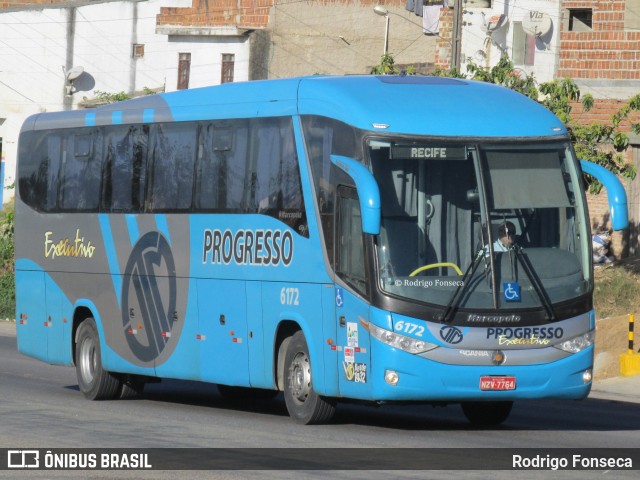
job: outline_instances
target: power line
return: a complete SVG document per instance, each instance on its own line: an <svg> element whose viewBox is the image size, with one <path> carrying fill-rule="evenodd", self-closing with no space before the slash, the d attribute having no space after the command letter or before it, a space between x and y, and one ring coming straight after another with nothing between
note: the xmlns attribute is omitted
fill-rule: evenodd
<svg viewBox="0 0 640 480"><path fill-rule="evenodd" d="M24 98L35 104L38 102L36 102L22 93L4 82L0 81L0 85L1 84L13 91Z"/></svg>

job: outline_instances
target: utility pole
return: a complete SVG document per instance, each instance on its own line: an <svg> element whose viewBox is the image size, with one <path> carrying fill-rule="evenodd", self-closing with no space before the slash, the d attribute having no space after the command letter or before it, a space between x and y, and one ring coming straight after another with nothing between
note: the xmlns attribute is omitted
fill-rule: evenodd
<svg viewBox="0 0 640 480"><path fill-rule="evenodd" d="M461 46L462 21L463 15L463 0L455 0L454 5L454 12L452 33L451 68L455 68L456 70L460 70Z"/></svg>

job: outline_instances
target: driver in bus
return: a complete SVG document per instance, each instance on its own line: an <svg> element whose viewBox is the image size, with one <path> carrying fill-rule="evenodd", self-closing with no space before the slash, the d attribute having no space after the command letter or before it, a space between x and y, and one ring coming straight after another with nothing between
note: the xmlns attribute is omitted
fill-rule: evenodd
<svg viewBox="0 0 640 480"><path fill-rule="evenodd" d="M514 224L510 221L506 221L498 227L498 239L494 242L493 246L494 252L506 252L513 247L515 243L516 233L516 229Z"/></svg>

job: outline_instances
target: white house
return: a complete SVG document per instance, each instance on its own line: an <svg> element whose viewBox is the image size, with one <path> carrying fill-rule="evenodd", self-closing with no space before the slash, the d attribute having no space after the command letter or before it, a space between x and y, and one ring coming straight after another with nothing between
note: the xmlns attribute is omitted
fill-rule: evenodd
<svg viewBox="0 0 640 480"><path fill-rule="evenodd" d="M30 115L40 112L74 109L95 98L99 92L110 94L124 92L129 95L149 89L167 91L218 84L222 82L247 80L249 76L249 41L246 32L231 28L191 29L183 27L157 26L156 17L162 7L191 7L191 0L125 0L117 1L83 0L0 9L0 144L0 149L5 173L4 186L14 184L18 135L23 121ZM2 200L7 201L14 192L5 188Z"/></svg>
<svg viewBox="0 0 640 480"><path fill-rule="evenodd" d="M528 74L533 74L539 83L554 80L557 68L560 34L561 0L470 0L465 2L462 17L462 53L461 58L462 70L466 71L465 64L471 61L477 65L485 67L491 67L497 64L502 54L506 52L516 67Z"/></svg>

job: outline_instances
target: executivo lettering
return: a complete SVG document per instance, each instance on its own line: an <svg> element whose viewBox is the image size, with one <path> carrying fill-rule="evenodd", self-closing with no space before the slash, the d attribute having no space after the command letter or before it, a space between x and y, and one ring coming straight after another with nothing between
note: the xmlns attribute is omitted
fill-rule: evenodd
<svg viewBox="0 0 640 480"><path fill-rule="evenodd" d="M84 258L89 258L93 257L96 247L89 241L85 242L85 238L80 236L80 230L77 228L75 238L72 242L69 237L59 240L52 240L53 232L48 230L45 234L44 251L45 258L67 257Z"/></svg>

